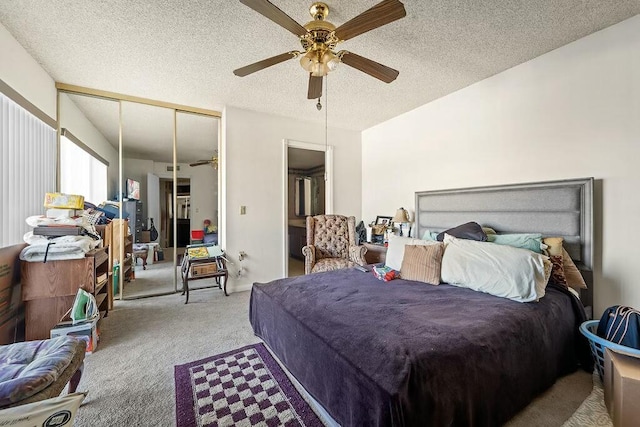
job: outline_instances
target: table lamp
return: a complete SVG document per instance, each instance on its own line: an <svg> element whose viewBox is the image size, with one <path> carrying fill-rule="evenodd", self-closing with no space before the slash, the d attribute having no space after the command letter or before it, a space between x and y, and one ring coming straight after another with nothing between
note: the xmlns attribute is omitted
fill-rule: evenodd
<svg viewBox="0 0 640 427"><path fill-rule="evenodd" d="M403 236L403 228L402 230L403 223L407 223L410 222L409 216L407 210L402 207L397 210L393 219L393 222L399 224L400 236Z"/></svg>

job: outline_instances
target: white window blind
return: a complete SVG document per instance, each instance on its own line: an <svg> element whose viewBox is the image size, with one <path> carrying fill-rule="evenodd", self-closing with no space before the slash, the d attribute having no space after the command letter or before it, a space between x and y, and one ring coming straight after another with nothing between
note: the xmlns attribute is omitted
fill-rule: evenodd
<svg viewBox="0 0 640 427"><path fill-rule="evenodd" d="M0 93L0 178L0 248L23 242L23 235L32 229L24 222L28 216L44 214L43 204L45 192L54 192L56 184L56 130L52 128L4 95Z"/></svg>
<svg viewBox="0 0 640 427"><path fill-rule="evenodd" d="M74 143L74 142L63 135L61 138L60 153L60 164L61 192L69 194L78 194L84 196L85 201L98 205L107 199L107 176L108 166Z"/></svg>

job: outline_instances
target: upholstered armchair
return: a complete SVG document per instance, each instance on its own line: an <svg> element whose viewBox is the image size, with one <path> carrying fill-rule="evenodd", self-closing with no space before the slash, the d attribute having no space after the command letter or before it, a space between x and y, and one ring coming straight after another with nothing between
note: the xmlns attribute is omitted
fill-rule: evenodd
<svg viewBox="0 0 640 427"><path fill-rule="evenodd" d="M307 245L303 247L302 251L305 257L305 274L328 271L351 267L357 264L363 266L366 262L364 258L367 249L363 246L356 246L355 229L355 216L348 217L340 215L318 215L316 216L308 216L306 220L307 240Z"/></svg>

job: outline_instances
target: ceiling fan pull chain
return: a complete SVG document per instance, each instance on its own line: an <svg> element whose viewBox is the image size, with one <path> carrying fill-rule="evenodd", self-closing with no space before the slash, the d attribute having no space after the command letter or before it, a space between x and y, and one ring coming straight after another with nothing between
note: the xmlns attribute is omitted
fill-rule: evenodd
<svg viewBox="0 0 640 427"><path fill-rule="evenodd" d="M326 163L326 159L328 150L328 97L328 75L324 76L325 81L324 85L325 93L325 168L324 179L326 184L328 179Z"/></svg>

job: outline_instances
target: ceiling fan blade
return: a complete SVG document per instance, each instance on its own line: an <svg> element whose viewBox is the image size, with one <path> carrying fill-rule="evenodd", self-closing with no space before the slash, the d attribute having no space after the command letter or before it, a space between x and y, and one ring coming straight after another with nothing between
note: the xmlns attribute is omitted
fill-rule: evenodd
<svg viewBox="0 0 640 427"><path fill-rule="evenodd" d="M321 97L322 95L323 77L315 77L310 72L309 76L308 99L316 99Z"/></svg>
<svg viewBox="0 0 640 427"><path fill-rule="evenodd" d="M243 77L266 68L277 64L283 62L296 56L298 52L288 52L269 58L265 59L238 69L234 70L233 73L237 76Z"/></svg>
<svg viewBox="0 0 640 427"><path fill-rule="evenodd" d="M197 166L206 164L211 163L211 160L202 160L192 163L190 163L189 166L194 167L192 166Z"/></svg>
<svg viewBox="0 0 640 427"><path fill-rule="evenodd" d="M266 0L240 0L241 3L251 8L289 31L299 36L303 36L307 34L307 30L293 19L273 4Z"/></svg>
<svg viewBox="0 0 640 427"><path fill-rule="evenodd" d="M391 68L361 56L347 51L343 51L343 55L341 59L341 62L372 76L386 83L390 83L396 79L400 72Z"/></svg>
<svg viewBox="0 0 640 427"><path fill-rule="evenodd" d="M341 40L347 40L369 31L387 24L406 16L406 11L403 4L398 0L383 0L383 1L338 27L335 31L335 35Z"/></svg>

